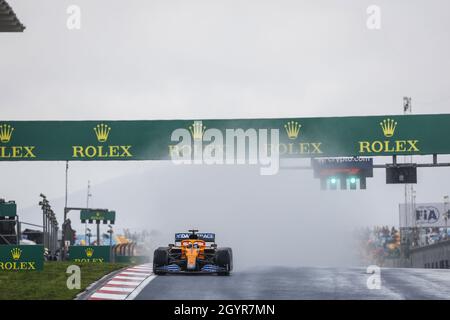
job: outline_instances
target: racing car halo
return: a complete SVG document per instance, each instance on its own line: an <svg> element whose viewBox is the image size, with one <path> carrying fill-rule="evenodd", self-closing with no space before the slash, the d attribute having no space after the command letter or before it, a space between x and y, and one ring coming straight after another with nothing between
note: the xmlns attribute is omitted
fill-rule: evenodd
<svg viewBox="0 0 450 320"><path fill-rule="evenodd" d="M189 233L175 233L175 244L171 244L167 247L159 247L154 251L153 266L153 272L158 275L162 275L170 273L215 273L219 275L229 275L233 268L232 249L227 247L218 248L215 242L215 233L198 233L198 230L189 230Z"/></svg>

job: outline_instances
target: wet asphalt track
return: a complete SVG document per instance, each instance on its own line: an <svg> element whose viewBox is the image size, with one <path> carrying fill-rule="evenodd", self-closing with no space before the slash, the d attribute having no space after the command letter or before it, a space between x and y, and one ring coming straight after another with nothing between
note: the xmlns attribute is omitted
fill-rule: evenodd
<svg viewBox="0 0 450 320"><path fill-rule="evenodd" d="M181 299L185 300L208 299L450 299L450 270L410 269L381 269L381 290L368 290L366 283L369 276L363 268L321 268L317 267L283 268L260 268L253 270L237 270L228 277L224 277L212 275L174 275L158 276L147 285L135 299Z"/></svg>

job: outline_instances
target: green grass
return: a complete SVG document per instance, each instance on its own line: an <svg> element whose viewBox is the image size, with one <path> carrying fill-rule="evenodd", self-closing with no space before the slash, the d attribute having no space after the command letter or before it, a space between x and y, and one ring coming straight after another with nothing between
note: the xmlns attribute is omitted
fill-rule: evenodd
<svg viewBox="0 0 450 320"><path fill-rule="evenodd" d="M78 264L81 269L81 289L77 289L69 290L66 284L69 274L66 273L67 267L74 264L73 262L45 262L43 271L34 271L30 272L22 271L0 271L0 300L61 300L74 299L77 294L82 291L89 285L112 271L125 267L127 264L120 263L110 264L111 263L98 264L92 263Z"/></svg>

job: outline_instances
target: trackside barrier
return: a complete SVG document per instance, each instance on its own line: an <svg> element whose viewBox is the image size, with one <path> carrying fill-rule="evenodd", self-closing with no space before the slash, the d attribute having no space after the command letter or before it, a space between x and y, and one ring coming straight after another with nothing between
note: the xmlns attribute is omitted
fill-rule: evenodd
<svg viewBox="0 0 450 320"><path fill-rule="evenodd" d="M39 271L43 270L44 260L44 247L41 245L0 245L0 272L5 271Z"/></svg>
<svg viewBox="0 0 450 320"><path fill-rule="evenodd" d="M149 262L149 256L135 255L137 243L128 243L126 244L119 244L112 246L70 246L68 251L69 255L69 260L81 263L97 263L118 262L138 264Z"/></svg>
<svg viewBox="0 0 450 320"><path fill-rule="evenodd" d="M136 243L131 243L129 247L127 248L128 250L128 255L130 256L134 256L136 252L135 247L136 249Z"/></svg>
<svg viewBox="0 0 450 320"><path fill-rule="evenodd" d="M113 247L113 251L115 256L125 256L125 246L127 246L127 244L118 244Z"/></svg>
<svg viewBox="0 0 450 320"><path fill-rule="evenodd" d="M116 256L115 258L115 262L118 263L122 263L141 264L150 262L150 258L147 256Z"/></svg>
<svg viewBox="0 0 450 320"><path fill-rule="evenodd" d="M150 260L148 256L138 255L136 253L136 248L137 244L133 242L132 243L120 244L115 245L112 249L113 251L114 260L112 261L119 263L128 263L137 264L146 263Z"/></svg>
<svg viewBox="0 0 450 320"><path fill-rule="evenodd" d="M111 250L111 246L70 246L68 252L70 260L75 262L84 263L100 263L111 262L111 256L110 254Z"/></svg>

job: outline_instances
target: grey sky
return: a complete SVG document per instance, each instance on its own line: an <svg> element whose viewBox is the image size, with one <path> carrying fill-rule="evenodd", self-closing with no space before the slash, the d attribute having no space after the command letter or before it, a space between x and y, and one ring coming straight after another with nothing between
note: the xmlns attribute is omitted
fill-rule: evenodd
<svg viewBox="0 0 450 320"><path fill-rule="evenodd" d="M448 113L450 109L450 18L450 2L440 1L184 1L50 0L30 1L8 0L27 30L22 34L0 34L0 118L4 120L101 119L164 119L327 116L401 114L404 94L413 97L413 113ZM403 187L384 185L384 172L376 171L376 177L368 181L368 190L359 192L319 193L319 185L310 172L283 171L275 177L261 177L257 168L213 168L191 167L176 168L169 163L129 162L92 163L71 163L70 179L71 205L84 205L87 179L93 182L93 205L118 209L118 227L149 228L161 229L170 239L174 231L186 229L193 225L216 232L236 246L241 232L251 230L251 238L272 228L277 232L288 233L287 240L307 243L315 236L311 229L331 238L341 237L356 225L398 224L397 204L402 201ZM38 195L43 192L53 199L60 215L64 190L64 163L14 163L0 162L0 196L17 201L24 220L36 220ZM450 193L448 169L419 170L418 201L429 202L441 200L443 195ZM82 11L82 28L78 32L66 29L66 9L69 4L78 4ZM379 5L382 13L381 30L368 30L366 8L372 4ZM311 253L309 262L327 263ZM134 201L130 207L119 194ZM251 257L251 250L244 246L241 251L247 253ZM322 247L312 247L310 251L319 251ZM211 181L218 185L210 188Z"/></svg>

